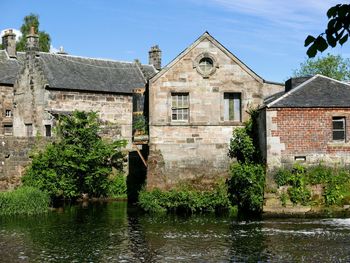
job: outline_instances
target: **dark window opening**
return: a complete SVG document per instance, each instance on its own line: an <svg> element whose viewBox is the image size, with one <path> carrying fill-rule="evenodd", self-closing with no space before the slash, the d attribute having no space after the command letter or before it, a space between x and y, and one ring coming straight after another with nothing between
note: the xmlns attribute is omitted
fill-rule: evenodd
<svg viewBox="0 0 350 263"><path fill-rule="evenodd" d="M344 142L346 138L346 122L345 117L333 117L332 122L333 127L332 133L333 131L333 141L335 141Z"/></svg>
<svg viewBox="0 0 350 263"><path fill-rule="evenodd" d="M7 109L6 111L5 109L5 116L8 117L12 117L12 111Z"/></svg>
<svg viewBox="0 0 350 263"><path fill-rule="evenodd" d="M13 125L11 124L8 124L4 125L4 134L7 135L12 135L13 133Z"/></svg>
<svg viewBox="0 0 350 263"><path fill-rule="evenodd" d="M52 136L51 129L51 125L45 125L45 133L46 137L51 137Z"/></svg>

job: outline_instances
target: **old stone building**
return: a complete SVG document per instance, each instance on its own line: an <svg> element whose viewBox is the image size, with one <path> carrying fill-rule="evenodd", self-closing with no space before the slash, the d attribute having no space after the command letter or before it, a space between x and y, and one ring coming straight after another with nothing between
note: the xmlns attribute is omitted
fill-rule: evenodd
<svg viewBox="0 0 350 263"><path fill-rule="evenodd" d="M52 133L52 128L58 115L70 113L75 110L97 111L104 127L102 135L115 139L125 139L129 141L129 149L132 139L133 103L133 90L145 90L149 78L157 72L153 65L143 65L138 62L126 62L71 56L63 52L57 54L38 52L38 37L33 31L27 37L27 43L26 52L16 52L15 36L12 31L7 31L3 37L4 50L0 50L0 92L1 96L0 109L0 190L18 184L18 179L29 160L28 153L34 144L36 136L51 137ZM159 49L154 47L150 52L150 61L157 62L156 66L160 67Z"/></svg>
<svg viewBox="0 0 350 263"><path fill-rule="evenodd" d="M265 131L261 137L263 153L265 157L269 172L279 167L291 165L297 161L306 164L316 164L323 163L327 165L332 165L337 164L342 166L350 164L349 124L347 124L350 117L350 85L321 75L316 75L311 77L291 79L286 82L285 91L271 97L266 101L266 105L262 110L262 122Z"/></svg>
<svg viewBox="0 0 350 263"><path fill-rule="evenodd" d="M167 189L185 182L204 186L210 183L219 176L226 176L229 167L228 146L234 128L241 126L248 118L247 109L262 105L265 97L276 93L284 89L281 84L266 81L249 68L208 33L206 32L150 80L149 93L149 110L150 152L148 163L147 185L149 189L156 187Z"/></svg>

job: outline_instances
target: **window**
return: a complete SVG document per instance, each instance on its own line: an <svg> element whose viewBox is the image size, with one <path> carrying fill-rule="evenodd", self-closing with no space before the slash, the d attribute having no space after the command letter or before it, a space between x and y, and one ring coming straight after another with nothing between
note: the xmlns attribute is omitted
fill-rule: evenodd
<svg viewBox="0 0 350 263"><path fill-rule="evenodd" d="M227 121L234 121L241 122L241 94L239 93L224 93L224 120Z"/></svg>
<svg viewBox="0 0 350 263"><path fill-rule="evenodd" d="M337 141L342 142L340 141L345 141L346 137L346 124L345 117L333 117L332 121L333 127L333 141Z"/></svg>
<svg viewBox="0 0 350 263"><path fill-rule="evenodd" d="M213 67L213 60L208 57L206 57L202 58L199 62L199 67L201 71L205 74L209 74L211 71Z"/></svg>
<svg viewBox="0 0 350 263"><path fill-rule="evenodd" d="M33 128L32 124L25 124L26 129L26 133L27 137L32 137L33 135Z"/></svg>
<svg viewBox="0 0 350 263"><path fill-rule="evenodd" d="M12 111L10 110L5 110L5 116L8 117L12 117Z"/></svg>
<svg viewBox="0 0 350 263"><path fill-rule="evenodd" d="M45 125L45 131L46 137L51 137L51 125Z"/></svg>
<svg viewBox="0 0 350 263"><path fill-rule="evenodd" d="M188 93L173 93L172 95L171 93L172 101L172 120L175 121L188 121L189 115L189 97Z"/></svg>
<svg viewBox="0 0 350 263"><path fill-rule="evenodd" d="M4 134L7 135L12 135L13 133L13 125L11 124L5 124L4 127Z"/></svg>

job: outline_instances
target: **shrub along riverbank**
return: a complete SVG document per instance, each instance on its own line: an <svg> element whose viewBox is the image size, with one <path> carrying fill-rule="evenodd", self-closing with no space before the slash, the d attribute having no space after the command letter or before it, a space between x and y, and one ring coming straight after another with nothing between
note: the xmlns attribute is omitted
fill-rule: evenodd
<svg viewBox="0 0 350 263"><path fill-rule="evenodd" d="M275 175L275 181L279 189L279 194L282 205L286 206L287 201L289 200L294 204L317 206L339 206L350 205L350 170L343 168L331 167L327 167L321 164L313 167L304 167L298 164L289 169L280 169ZM319 185L322 190L317 193L312 194L312 187Z"/></svg>
<svg viewBox="0 0 350 263"><path fill-rule="evenodd" d="M0 215L10 215L23 214L30 215L44 213L48 211L50 200L48 193L43 192L36 188L30 187L20 187L15 190L7 192L0 192Z"/></svg>
<svg viewBox="0 0 350 263"><path fill-rule="evenodd" d="M142 190L139 195L139 204L141 208L147 212L154 213L174 212L177 213L192 213L215 212L228 212L235 213L235 208L231 206L228 195L227 186L224 181L219 181L214 186L212 190L201 191L190 186L183 186L167 191L162 191L158 189L150 191Z"/></svg>

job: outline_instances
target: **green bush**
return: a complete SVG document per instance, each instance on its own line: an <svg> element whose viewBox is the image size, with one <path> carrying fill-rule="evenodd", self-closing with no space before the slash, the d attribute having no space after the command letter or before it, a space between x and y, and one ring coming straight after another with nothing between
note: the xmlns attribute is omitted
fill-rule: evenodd
<svg viewBox="0 0 350 263"><path fill-rule="evenodd" d="M110 180L109 188L108 192L108 196L114 198L127 198L127 188L126 177L122 172L111 177Z"/></svg>
<svg viewBox="0 0 350 263"><path fill-rule="evenodd" d="M281 186L288 185L290 181L291 175L292 177L292 172L290 170L286 169L279 169L274 176L275 181L278 186Z"/></svg>
<svg viewBox="0 0 350 263"><path fill-rule="evenodd" d="M217 184L213 191L201 191L184 187L167 191L162 191L158 189L150 191L142 190L139 194L139 199L138 203L141 208L147 212L156 213L170 212L183 213L192 213L213 212L223 210L229 210L230 204L228 197L227 188L224 182L222 182Z"/></svg>
<svg viewBox="0 0 350 263"><path fill-rule="evenodd" d="M348 170L328 167L321 165L306 168L297 163L292 170L288 169L280 169L275 175L275 180L278 186L288 185L293 186L287 190L290 200L294 203L299 203L304 205L308 204L311 198L311 193L307 186L308 185L324 184L324 191L323 195L325 205L341 205L350 199L350 174Z"/></svg>
<svg viewBox="0 0 350 263"><path fill-rule="evenodd" d="M43 213L48 211L49 203L49 195L43 192L36 188L30 187L21 187L17 189L9 192L0 192L0 215L7 215L24 214L31 215L36 214Z"/></svg>
<svg viewBox="0 0 350 263"><path fill-rule="evenodd" d="M125 141L117 141L109 143L101 139L98 133L100 129L97 113L93 112L83 112L75 111L69 116L60 116L56 131L56 141L52 144L48 145L45 150L35 154L32 161L23 178L24 185L36 187L44 191L48 192L51 198L55 198L74 199L85 193L92 197L106 196L108 192L110 182L108 178L112 171L112 166L118 170L122 170L123 162L123 155L120 149L126 145Z"/></svg>
<svg viewBox="0 0 350 263"><path fill-rule="evenodd" d="M231 201L233 205L237 205L240 211L256 214L262 211L264 189L265 177L265 172L263 166L258 164L245 164L233 163L230 168L230 177L228 181L228 189Z"/></svg>

